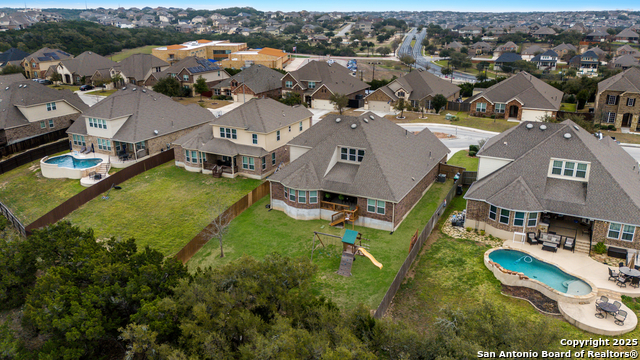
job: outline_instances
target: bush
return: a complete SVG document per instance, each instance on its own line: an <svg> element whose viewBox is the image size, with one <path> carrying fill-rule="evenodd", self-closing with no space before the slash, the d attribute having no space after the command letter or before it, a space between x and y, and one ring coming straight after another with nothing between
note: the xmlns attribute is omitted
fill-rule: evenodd
<svg viewBox="0 0 640 360"><path fill-rule="evenodd" d="M601 125L599 124L594 124L594 129L596 129L596 130L601 128Z"/></svg>
<svg viewBox="0 0 640 360"><path fill-rule="evenodd" d="M401 70L401 66L399 65L395 65L394 68L394 70Z"/></svg>
<svg viewBox="0 0 640 360"><path fill-rule="evenodd" d="M606 245L602 242L598 242L594 247L593 249L595 253L600 254L604 254L607 250Z"/></svg>
<svg viewBox="0 0 640 360"><path fill-rule="evenodd" d="M615 131L616 129L615 125L611 125L613 124L607 126L607 128L608 130Z"/></svg>
<svg viewBox="0 0 640 360"><path fill-rule="evenodd" d="M484 231L486 230L481 230L480 233L480 235L484 236L486 232Z"/></svg>
<svg viewBox="0 0 640 360"><path fill-rule="evenodd" d="M468 227L466 229L467 232L471 232L472 230L472 228Z"/></svg>
<svg viewBox="0 0 640 360"><path fill-rule="evenodd" d="M479 146L477 145L469 145L469 151L472 152L472 151L474 152L478 152L479 150Z"/></svg>
<svg viewBox="0 0 640 360"><path fill-rule="evenodd" d="M469 156L474 157L476 156L477 152L478 151L469 151Z"/></svg>
<svg viewBox="0 0 640 360"><path fill-rule="evenodd" d="M569 94L571 95L567 96L566 101L568 103L575 103L576 101L576 99L574 95L573 94Z"/></svg>

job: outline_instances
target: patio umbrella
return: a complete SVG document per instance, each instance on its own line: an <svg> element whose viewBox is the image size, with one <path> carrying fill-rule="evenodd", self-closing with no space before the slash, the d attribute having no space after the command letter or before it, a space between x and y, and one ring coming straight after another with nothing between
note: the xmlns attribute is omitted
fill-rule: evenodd
<svg viewBox="0 0 640 360"><path fill-rule="evenodd" d="M630 262L628 266L631 269L633 269L636 261L635 261L637 256L639 255L635 254L636 255L632 256Z"/></svg>
<svg viewBox="0 0 640 360"><path fill-rule="evenodd" d="M94 154L95 153L94 146L93 142L91 145L91 150Z"/></svg>

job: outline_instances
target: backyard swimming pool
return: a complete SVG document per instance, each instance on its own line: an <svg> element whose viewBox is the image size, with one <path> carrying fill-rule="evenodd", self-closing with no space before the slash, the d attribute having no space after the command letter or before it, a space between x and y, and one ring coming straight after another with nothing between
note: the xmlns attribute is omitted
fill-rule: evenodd
<svg viewBox="0 0 640 360"><path fill-rule="evenodd" d="M87 176L92 172L96 171L98 167L102 164L103 159L97 158L77 158L69 154L58 156L50 158L46 157L41 160L40 165L42 176L49 178L59 178L80 179Z"/></svg>
<svg viewBox="0 0 640 360"><path fill-rule="evenodd" d="M97 158L79 159L76 158L71 155L61 155L63 156L58 156L47 159L44 163L51 164L56 164L60 167L72 168L77 169L84 169L92 167L97 165L102 162L102 159Z"/></svg>

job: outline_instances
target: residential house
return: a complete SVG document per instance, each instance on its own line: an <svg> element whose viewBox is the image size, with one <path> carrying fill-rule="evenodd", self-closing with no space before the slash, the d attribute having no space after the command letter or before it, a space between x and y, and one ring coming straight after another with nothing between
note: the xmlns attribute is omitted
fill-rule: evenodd
<svg viewBox="0 0 640 360"><path fill-rule="evenodd" d="M473 44L469 46L469 50L477 55L481 54L485 54L490 53L493 47L489 44L483 41L481 41Z"/></svg>
<svg viewBox="0 0 640 360"><path fill-rule="evenodd" d="M111 69L119 64L107 58L90 51L85 51L76 57L62 60L46 74L49 78L55 71L62 76L62 83L67 84L84 85L95 73L98 69Z"/></svg>
<svg viewBox="0 0 640 360"><path fill-rule="evenodd" d="M315 33L315 29L318 27L316 25L308 24L304 25L303 25L301 29L301 32L306 34Z"/></svg>
<svg viewBox="0 0 640 360"><path fill-rule="evenodd" d="M569 64L572 67L576 68L580 74L587 74L596 75L598 70L599 62L599 58L597 54L593 51L587 51L581 55L577 55L570 59Z"/></svg>
<svg viewBox="0 0 640 360"><path fill-rule="evenodd" d="M63 130L69 127L88 107L77 95L68 90L56 90L35 82L26 80L22 74L0 75L0 146L8 145L20 142L39 135Z"/></svg>
<svg viewBox="0 0 640 360"><path fill-rule="evenodd" d="M280 31L279 27L271 26L269 26L265 28L264 31L265 32L270 34L276 36L280 35Z"/></svg>
<svg viewBox="0 0 640 360"><path fill-rule="evenodd" d="M609 67L616 69L620 69L625 70L631 67L636 67L640 66L638 59L631 55L624 55L617 57L609 62Z"/></svg>
<svg viewBox="0 0 640 360"><path fill-rule="evenodd" d="M184 167L187 171L200 172L216 176L233 177L240 175L251 178L262 179L270 175L279 168L289 163L291 153L286 143L310 128L313 114L303 106L291 107L269 98L259 99L255 98L212 121L207 125L183 136L173 142L175 146L175 162L177 166Z"/></svg>
<svg viewBox="0 0 640 360"><path fill-rule="evenodd" d="M56 66L63 60L73 58L72 55L58 49L52 49L45 47L29 55L22 60L21 65L25 70L26 77L29 79L45 78L46 71L52 66Z"/></svg>
<svg viewBox="0 0 640 360"><path fill-rule="evenodd" d="M354 31L355 29L360 30L364 33L368 33L372 31L373 29L373 21L361 19L355 23L354 27Z"/></svg>
<svg viewBox="0 0 640 360"><path fill-rule="evenodd" d="M129 160L136 161L142 158L170 149L172 142L178 138L213 120L214 116L211 112L195 104L186 106L174 101L169 97L146 89L130 85L117 91L90 108L67 130L73 150L80 150L84 147L89 148L98 153L118 157L125 157Z"/></svg>
<svg viewBox="0 0 640 360"><path fill-rule="evenodd" d="M634 48L627 44L626 44L616 49L616 55L618 56L627 55L631 55L635 57L640 57L640 51ZM1 54L0 57L2 56Z"/></svg>
<svg viewBox="0 0 640 360"><path fill-rule="evenodd" d="M472 25L468 25L458 29L458 32L461 36L466 37L471 37L480 36L482 33L482 28L477 26Z"/></svg>
<svg viewBox="0 0 640 360"><path fill-rule="evenodd" d="M514 66L513 65L514 61L518 61L523 60L521 56L519 54L507 52L508 53L503 53L495 60L494 65L494 69L500 71L502 71L504 67Z"/></svg>
<svg viewBox="0 0 640 360"><path fill-rule="evenodd" d="M164 70L160 72L152 72L144 82L144 86L151 88L161 79L169 76L177 79L182 87L192 89L198 78L203 77L209 87L210 87L229 77L228 73L222 68L215 63L208 60L196 57L187 57L177 62Z"/></svg>
<svg viewBox="0 0 640 360"><path fill-rule="evenodd" d="M445 44L445 49L456 51L460 51L464 45L459 42L455 41L454 41L450 43L446 45Z"/></svg>
<svg viewBox="0 0 640 360"><path fill-rule="evenodd" d="M551 49L558 54L558 58L562 58L566 55L573 53L573 54L577 54L578 50L574 45L570 44L563 43Z"/></svg>
<svg viewBox="0 0 640 360"><path fill-rule="evenodd" d="M494 54L498 56L506 52L516 52L518 47L514 42L510 41L500 46L499 46L494 50Z"/></svg>
<svg viewBox="0 0 640 360"><path fill-rule="evenodd" d="M282 73L261 65L252 65L233 76L224 80L212 87L213 95L218 95L232 96L234 101L239 102L246 102L253 98L262 98L267 97L277 99L281 96L282 84Z"/></svg>
<svg viewBox="0 0 640 360"><path fill-rule="evenodd" d="M542 27L532 33L532 37L533 36L540 39L548 38L550 36L556 35L556 31L553 29L549 27Z"/></svg>
<svg viewBox="0 0 640 360"><path fill-rule="evenodd" d="M591 42L604 42L609 35L606 31L606 30L601 29L597 29L589 33L585 36L586 41Z"/></svg>
<svg viewBox="0 0 640 360"><path fill-rule="evenodd" d="M324 61L311 61L298 69L287 73L282 79L282 85L283 95L289 92L293 92L298 93L303 101L313 108L333 110L334 106L330 101L331 94L341 94L347 96L354 107L363 107L365 90L369 88L369 85L352 76L350 70L343 66L337 63L330 64Z"/></svg>
<svg viewBox="0 0 640 360"><path fill-rule="evenodd" d="M30 54L17 48L11 48L1 53L0 54L0 69L10 64L16 66L20 66L20 62Z"/></svg>
<svg viewBox="0 0 640 360"><path fill-rule="evenodd" d="M150 54L133 54L118 63L117 69L121 72L121 75L125 78L127 83L135 84L139 86L143 86L145 81L147 80L152 73L159 73L171 67L169 63Z"/></svg>
<svg viewBox="0 0 640 360"><path fill-rule="evenodd" d="M595 117L593 121L608 124L613 124L617 128L629 128L635 131L640 131L640 69L636 67L630 67L630 68L598 83L598 86L595 101L595 112L600 115Z"/></svg>
<svg viewBox="0 0 640 360"><path fill-rule="evenodd" d="M460 92L460 88L450 82L440 78L427 71L416 70L409 73L399 78L394 80L387 85L377 89L365 97L365 101L364 108L367 110L378 111L387 113L392 111L393 107L399 99L403 99L409 106L429 109L433 109L431 101L436 95L441 94L450 101L456 100L459 96Z"/></svg>
<svg viewBox="0 0 640 360"><path fill-rule="evenodd" d="M328 42L329 40L330 39L326 36L322 34L321 34L310 37L310 40L317 43L318 42Z"/></svg>
<svg viewBox="0 0 640 360"><path fill-rule="evenodd" d="M445 163L449 150L428 128L418 133L409 132L389 120L367 111L359 117L330 114L310 129L289 142L291 163L269 178L271 189L271 208L285 212L290 217L301 220L318 219L328 220L333 224L344 223L347 216L355 225L391 231L396 229L440 173L440 164Z"/></svg>
<svg viewBox="0 0 640 360"><path fill-rule="evenodd" d="M535 56L544 52L546 50L537 45L532 45L526 49L522 50L521 54L522 58L522 60L526 60L528 61L532 59Z"/></svg>
<svg viewBox="0 0 640 360"><path fill-rule="evenodd" d="M500 118L527 121L541 121L547 117L555 117L558 110L560 109L563 93L550 85L526 72L522 71L511 77L490 87L467 100L470 104L470 115L477 116L487 116L494 115Z"/></svg>
<svg viewBox="0 0 640 360"><path fill-rule="evenodd" d="M600 61L604 61L606 57L607 53L607 52L597 46L585 50L587 51L584 52L590 51L594 52L598 57L598 58Z"/></svg>
<svg viewBox="0 0 640 360"><path fill-rule="evenodd" d="M623 30L615 36L615 41L622 42L627 42L638 43L639 36L638 33L633 30L629 28Z"/></svg>
<svg viewBox="0 0 640 360"><path fill-rule="evenodd" d="M553 50L548 50L543 53L535 56L531 60L532 63L536 64L537 68L543 70L547 70L551 71L556 70L556 67L558 59L558 54Z"/></svg>
<svg viewBox="0 0 640 360"><path fill-rule="evenodd" d="M478 178L464 196L467 202L465 227L505 240L520 239L523 233L553 233L575 239L575 251L588 252L591 246L599 242L612 246L638 251L640 247L640 194L637 185L640 180L638 162L609 137L600 140L571 121L567 119L561 123L537 123L525 122L488 140L477 154L479 159Z"/></svg>

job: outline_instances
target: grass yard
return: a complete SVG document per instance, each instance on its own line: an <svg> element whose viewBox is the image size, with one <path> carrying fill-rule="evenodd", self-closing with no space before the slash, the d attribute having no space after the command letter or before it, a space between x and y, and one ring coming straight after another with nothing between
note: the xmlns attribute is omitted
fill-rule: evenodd
<svg viewBox="0 0 640 360"><path fill-rule="evenodd" d="M407 255L411 237L418 229L422 229L444 198L452 185L451 180L445 183L434 183L428 191L393 235L386 231L358 227L354 230L361 232L370 245L369 252L384 266L380 270L364 257L358 256L353 265L351 277L343 277L335 273L339 267L342 249L339 238L330 241L338 245L316 250L313 261L319 268L312 286L320 294L331 298L342 307L353 308L360 302L372 309L376 309ZM330 227L327 220L295 220L278 210L268 211L265 207L269 202L269 198L265 197L232 221L227 235L224 241L225 258L220 258L219 243L214 240L209 242L187 263L192 271L199 267L212 266L216 267L236 260L244 254L260 259L269 253L276 252L286 256L310 258L311 252L313 231L327 233L341 236L345 230Z"/></svg>
<svg viewBox="0 0 640 360"><path fill-rule="evenodd" d="M460 69L455 69L455 72L456 71L476 76L481 72L475 68L475 63L474 66L462 70ZM493 70L493 64L490 64L490 66L487 70L487 77L491 79L495 78L496 74ZM441 60L434 62L435 64L445 68L448 66L448 60Z"/></svg>
<svg viewBox="0 0 640 360"><path fill-rule="evenodd" d="M468 150L460 150L453 155L447 162L447 164L452 165L464 167L468 171L477 171L478 169L479 158L473 157L468 156Z"/></svg>
<svg viewBox="0 0 640 360"><path fill-rule="evenodd" d="M112 90L107 90L101 91L103 90L95 91L94 91L89 94L94 95L105 96L105 97L109 96L117 91L119 89L110 89Z"/></svg>
<svg viewBox="0 0 640 360"><path fill-rule="evenodd" d="M561 103L560 111L567 111L574 112L576 111L576 107L577 105L573 103Z"/></svg>
<svg viewBox="0 0 640 360"><path fill-rule="evenodd" d="M161 45L147 45L149 46L144 46L136 48L130 49L126 49L111 55L107 57L114 61L118 62L123 60L127 58L132 55L140 53L145 54L151 54L153 48L159 47Z"/></svg>
<svg viewBox="0 0 640 360"><path fill-rule="evenodd" d="M440 314L442 307L449 306L455 309L463 309L474 306L485 298L514 316L534 320L544 316L526 301L508 297L501 294L501 284L483 264L483 255L489 246L468 240L458 240L443 234L439 231L434 231L429 239L430 247L425 245L421 253L413 264L408 276L395 297L393 306L387 315L398 321L404 321L411 327L423 332L428 332ZM562 333L562 337L567 339L612 338L607 336L590 334L575 327L563 320L547 317ZM454 210L465 209L466 201L460 196L453 199L445 215L449 214ZM624 296L623 301L626 305L635 310L636 314L640 313L640 302ZM636 328L633 332L615 338L626 338L632 339L640 337L640 328ZM611 350L630 351L621 347L605 346L597 348L597 351ZM440 222L440 226L447 217L443 216Z"/></svg>
<svg viewBox="0 0 640 360"><path fill-rule="evenodd" d="M405 120L396 119L396 115L387 115L386 118L398 123L430 123L449 124L496 132L502 132L520 124L517 122L509 122L503 119L497 119L474 117L469 116L467 112L458 112L445 110L441 110L440 115L432 114L426 114L426 119L420 119L420 113L404 111ZM455 121L446 120L444 116L448 113L454 114L460 119Z"/></svg>
<svg viewBox="0 0 640 360"><path fill-rule="evenodd" d="M617 132L606 130L601 130L601 131L604 136L608 136L615 137L617 141L619 141L622 143L640 144L640 135L634 134L625 133Z"/></svg>
<svg viewBox="0 0 640 360"><path fill-rule="evenodd" d="M210 222L217 214L212 213L211 206L214 201L220 203L225 209L237 201L259 185L261 181L241 178L231 179L218 179L198 173L191 173L169 162L137 176L121 184L123 190L112 190L107 201L98 196L69 215L67 219L80 226L93 228L98 238L105 238L114 236L124 238L134 237L139 247L152 246L167 256L175 254Z"/></svg>
<svg viewBox="0 0 640 360"><path fill-rule="evenodd" d="M80 184L79 180L69 179L50 179L42 177L40 171L39 160L37 160L0 175L0 200L13 211L14 215L20 219L25 226L42 216L73 196L85 189Z"/></svg>
<svg viewBox="0 0 640 360"><path fill-rule="evenodd" d="M73 85L55 85L51 84L53 85L47 85L48 87L59 90L63 90L66 89L72 91L72 92L79 91L80 87L81 86Z"/></svg>

